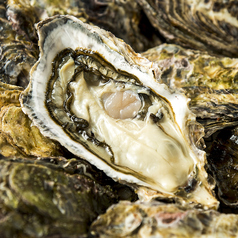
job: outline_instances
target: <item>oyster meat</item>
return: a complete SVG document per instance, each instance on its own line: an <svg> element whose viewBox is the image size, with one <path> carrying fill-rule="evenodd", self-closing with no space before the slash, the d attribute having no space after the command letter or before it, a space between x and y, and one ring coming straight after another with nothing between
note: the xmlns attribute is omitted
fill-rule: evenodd
<svg viewBox="0 0 238 238"><path fill-rule="evenodd" d="M29 116L44 135L59 142L71 152L93 164L115 180L131 185L138 193L141 199L149 199L155 196L173 198L181 202L199 204L203 206L216 208L218 203L212 194L212 186L208 182L206 173L204 169L205 153L197 148L194 144L194 137L199 137L191 128L198 125L193 114L188 109L188 99L181 94L170 92L166 85L158 83L154 76L157 68L153 68L153 63L137 54L125 43L111 34L99 28L84 23L72 16L55 16L39 23L37 27L39 36L40 58L31 70L31 81L28 87L22 94L21 102L24 112Z"/></svg>

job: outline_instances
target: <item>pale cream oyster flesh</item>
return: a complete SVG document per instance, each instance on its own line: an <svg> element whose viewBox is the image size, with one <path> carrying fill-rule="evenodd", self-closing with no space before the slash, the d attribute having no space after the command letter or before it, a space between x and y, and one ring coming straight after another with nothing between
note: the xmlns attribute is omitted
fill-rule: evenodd
<svg viewBox="0 0 238 238"><path fill-rule="evenodd" d="M168 197L183 202L199 204L205 207L217 207L218 203L212 194L212 186L207 181L207 175L204 169L205 153L194 146L195 132L190 129L197 126L194 115L189 111L187 98L181 94L171 93L166 86L157 82L154 77L155 71L151 62L137 54L125 43L111 34L97 27L90 26L71 16L56 16L39 23L37 27L39 36L40 58L31 71L31 81L28 88L24 91L21 101L23 109L40 129L43 134L59 142L70 151L93 164L117 181L131 185L138 193L140 198L145 200L154 197Z"/></svg>

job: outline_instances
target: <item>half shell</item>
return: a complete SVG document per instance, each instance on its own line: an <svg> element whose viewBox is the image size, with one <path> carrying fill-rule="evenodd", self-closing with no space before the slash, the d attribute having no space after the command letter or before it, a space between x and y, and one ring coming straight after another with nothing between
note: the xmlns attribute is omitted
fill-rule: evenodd
<svg viewBox="0 0 238 238"><path fill-rule="evenodd" d="M217 207L217 200L212 196L211 187L207 181L207 175L203 167L205 162L205 153L194 146L194 139L197 135L196 131L192 131L197 125L194 115L189 111L187 98L180 94L170 92L166 86L157 82L154 76L155 72L151 62L137 54L125 43L110 33L96 27L90 26L71 16L57 16L38 23L37 28L39 36L40 58L31 71L31 83L22 96L22 102L23 109L40 129L43 134L59 142L75 155L82 157L102 170L109 176L118 181L129 184L135 188L143 200L156 196L167 197L202 205L206 207Z"/></svg>

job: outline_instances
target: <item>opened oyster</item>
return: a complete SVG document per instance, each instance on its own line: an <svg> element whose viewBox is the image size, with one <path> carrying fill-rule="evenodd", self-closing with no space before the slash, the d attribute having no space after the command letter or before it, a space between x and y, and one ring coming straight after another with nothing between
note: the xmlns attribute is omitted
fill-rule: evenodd
<svg viewBox="0 0 238 238"><path fill-rule="evenodd" d="M43 134L59 142L71 152L95 165L115 180L129 184L135 188L142 199L146 199L156 196L168 197L209 207L214 207L218 204L211 191L212 186L207 183L207 175L203 167L205 154L194 146L194 141L198 136L191 128L197 126L194 115L189 111L187 98L180 94L171 93L166 86L157 82L154 76L153 64L135 53L130 47L110 33L95 27L83 23L79 20L70 16L57 16L48 19L38 24L37 28L39 36L40 58L31 71L31 82L28 88L24 91L21 101L23 109L40 129Z"/></svg>

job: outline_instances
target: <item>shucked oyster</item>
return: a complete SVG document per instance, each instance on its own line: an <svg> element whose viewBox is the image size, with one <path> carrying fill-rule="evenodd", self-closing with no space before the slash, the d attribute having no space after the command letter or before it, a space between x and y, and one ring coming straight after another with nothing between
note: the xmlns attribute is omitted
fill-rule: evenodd
<svg viewBox="0 0 238 238"><path fill-rule="evenodd" d="M194 141L197 134L190 129L197 125L194 116L187 108L187 99L183 95L170 93L165 85L158 83L154 77L152 63L136 54L125 43L109 33L96 27L90 26L71 16L56 16L39 23L37 27L39 36L40 58L31 73L31 82L28 88L24 91L21 102L24 110L39 128L44 135L58 141L70 151L95 165L115 180L130 184L137 190L141 198L145 199L151 196L158 196L169 197L210 207L217 207L217 200L212 196L211 187L207 181L207 175L203 167L205 154L194 146Z"/></svg>

